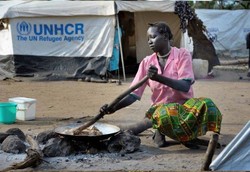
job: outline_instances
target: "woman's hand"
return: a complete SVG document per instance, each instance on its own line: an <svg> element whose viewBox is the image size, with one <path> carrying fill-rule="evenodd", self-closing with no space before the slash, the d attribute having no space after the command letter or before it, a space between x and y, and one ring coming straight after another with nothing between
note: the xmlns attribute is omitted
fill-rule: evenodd
<svg viewBox="0 0 250 172"><path fill-rule="evenodd" d="M150 79L158 82L168 86L176 90L182 91L184 92L188 92L190 88L190 87L192 84L192 82L188 80L182 80L172 79L159 74L158 75L158 70L155 66L151 65L148 70L147 75Z"/></svg>
<svg viewBox="0 0 250 172"><path fill-rule="evenodd" d="M147 75L150 79L155 80L156 80L156 76L158 75L158 70L155 66L151 65L148 70Z"/></svg>
<svg viewBox="0 0 250 172"><path fill-rule="evenodd" d="M108 104L103 105L100 109L99 112L105 115L107 114L111 114L115 112L115 110L114 109L109 107Z"/></svg>

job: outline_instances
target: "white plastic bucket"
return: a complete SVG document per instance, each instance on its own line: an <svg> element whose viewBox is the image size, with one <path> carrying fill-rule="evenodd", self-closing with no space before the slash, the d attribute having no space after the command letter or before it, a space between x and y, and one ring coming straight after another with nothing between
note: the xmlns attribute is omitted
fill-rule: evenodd
<svg viewBox="0 0 250 172"><path fill-rule="evenodd" d="M9 98L9 102L13 102L17 104L17 106L16 119L25 121L26 120L33 120L35 119L36 107L36 99L23 97L16 97L12 98Z"/></svg>
<svg viewBox="0 0 250 172"><path fill-rule="evenodd" d="M208 62L207 60L197 59L193 59L193 70L195 79L203 79L207 77L208 73Z"/></svg>

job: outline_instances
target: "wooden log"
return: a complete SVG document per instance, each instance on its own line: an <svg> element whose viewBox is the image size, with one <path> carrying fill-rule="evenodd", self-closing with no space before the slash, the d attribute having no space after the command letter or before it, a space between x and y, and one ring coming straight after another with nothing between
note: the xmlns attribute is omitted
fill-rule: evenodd
<svg viewBox="0 0 250 172"><path fill-rule="evenodd" d="M213 134L210 140L205 156L204 162L202 166L202 169L200 170L205 171L210 171L209 166L211 164L214 153L217 146L219 135L215 133L216 134Z"/></svg>
<svg viewBox="0 0 250 172"><path fill-rule="evenodd" d="M214 68L212 69L216 70L231 71L243 71L241 72L246 71L248 70L248 66L246 65L237 66L235 65L226 65L224 66L214 66Z"/></svg>
<svg viewBox="0 0 250 172"><path fill-rule="evenodd" d="M223 65L235 65L248 64L248 58L244 59L240 59L230 60L220 60L220 63L223 67Z"/></svg>
<svg viewBox="0 0 250 172"><path fill-rule="evenodd" d="M137 122L137 123L126 126L124 126L121 128L123 131L127 131L132 132L133 135L137 135L146 130L152 127L152 123L150 119L146 118L145 118L141 121Z"/></svg>
<svg viewBox="0 0 250 172"><path fill-rule="evenodd" d="M26 151L27 156L24 160L24 161L17 163L15 163L9 167L3 170L4 171L14 170L19 169L24 169L30 167L34 167L40 165L42 161L43 155L42 151L40 149L39 145L35 139L33 139L33 137L29 135L27 135L26 138L27 142L30 144L30 148Z"/></svg>

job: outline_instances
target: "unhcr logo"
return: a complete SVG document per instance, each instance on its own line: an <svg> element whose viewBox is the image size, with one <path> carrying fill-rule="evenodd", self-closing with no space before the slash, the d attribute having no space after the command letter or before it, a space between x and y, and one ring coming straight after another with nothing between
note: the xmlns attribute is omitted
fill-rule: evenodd
<svg viewBox="0 0 250 172"><path fill-rule="evenodd" d="M62 24L58 23L48 24L44 24L38 23L40 24L35 24L24 21L21 21L16 24L17 36L17 41L23 41L44 42L60 42L65 41L69 42L78 41L83 42L84 40L84 24L82 23L70 23Z"/></svg>
<svg viewBox="0 0 250 172"><path fill-rule="evenodd" d="M18 21L17 25L16 30L17 28L17 32L21 35L26 35L30 34L31 30L32 30L31 25L31 24L24 21L23 20L20 24Z"/></svg>

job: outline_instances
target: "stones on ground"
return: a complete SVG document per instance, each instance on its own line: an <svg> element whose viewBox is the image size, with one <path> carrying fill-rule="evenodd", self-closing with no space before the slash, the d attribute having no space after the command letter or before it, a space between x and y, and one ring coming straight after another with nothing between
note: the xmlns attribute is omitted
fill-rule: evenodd
<svg viewBox="0 0 250 172"><path fill-rule="evenodd" d="M133 135L128 132L123 132L116 135L111 138L108 144L108 148L107 148L109 152L114 153L130 153L134 152L139 149L141 142L140 138L137 136Z"/></svg>
<svg viewBox="0 0 250 172"><path fill-rule="evenodd" d="M1 147L2 150L8 153L18 154L19 153L24 153L26 149L26 145L25 144L18 136L15 135L11 135L9 136L2 142Z"/></svg>
<svg viewBox="0 0 250 172"><path fill-rule="evenodd" d="M18 128L11 128L7 130L6 133L11 135L15 135L19 137L17 138L19 138L23 141L25 141L25 135L22 130L21 130Z"/></svg>
<svg viewBox="0 0 250 172"><path fill-rule="evenodd" d="M71 143L71 142L65 139L62 139L58 137L59 138L52 138L48 140L43 149L44 156L48 157L67 156L73 153L74 153L74 148Z"/></svg>
<svg viewBox="0 0 250 172"><path fill-rule="evenodd" d="M37 135L36 140L37 140L39 144L46 144L47 141L52 138L56 138L58 136L54 131L50 130L42 132Z"/></svg>
<svg viewBox="0 0 250 172"><path fill-rule="evenodd" d="M40 133L37 135L36 139L39 144L44 148L42 149L44 156L49 157L58 157L67 156L71 155L75 153L80 153L95 154L99 152L103 152L120 153L124 154L127 153L131 153L139 149L141 142L140 138L128 132L123 132L116 135L112 137L108 140L102 141L92 141L84 140L86 141L74 140L70 140L59 137L57 133L52 130L48 130ZM0 138L1 148L4 152L17 154L20 153L25 153L27 143L25 141L26 138L24 133L18 128L11 128L4 133L0 133Z"/></svg>

